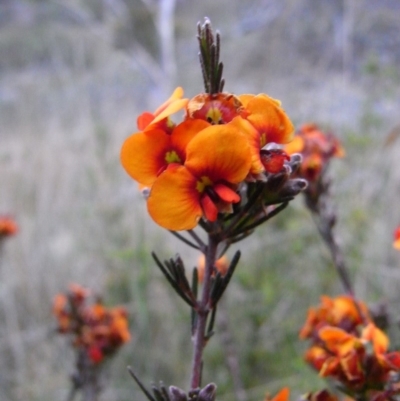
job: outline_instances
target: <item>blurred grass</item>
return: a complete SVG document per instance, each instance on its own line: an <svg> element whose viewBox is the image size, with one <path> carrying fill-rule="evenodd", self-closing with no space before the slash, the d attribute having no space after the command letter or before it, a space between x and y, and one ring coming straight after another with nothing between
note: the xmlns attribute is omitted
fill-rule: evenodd
<svg viewBox="0 0 400 401"><path fill-rule="evenodd" d="M138 0L105 2L75 0L68 5L47 1L0 1L0 212L13 213L22 229L19 235L5 244L0 262L0 389L3 401L65 400L69 389L68 374L72 368L72 357L63 341L52 333L51 299L71 282L78 282L103 293L107 304L123 303L130 309L133 340L110 365L110 385L103 399L123 401L144 398L125 370L131 364L145 384L160 380L187 389L191 353L188 309L180 304L151 259L150 252L154 249L161 258L168 258L180 251L190 272L198 256L156 226L146 214L145 206L138 190L119 165L119 149L124 139L135 130L138 113L153 109L168 96L168 89L181 83L190 97L201 89L194 25L207 14L221 34L228 90L239 93L266 92L280 99L296 125L313 120L334 131L344 143L348 157L333 162L334 196L339 217L338 234L359 296L370 302L386 300L395 317L399 298L399 258L391 248L393 228L400 222L398 196L400 189L399 138L384 147L389 132L398 124L399 90L398 18L400 12L393 1L363 8L363 1L352 2L354 9L343 8L340 2L295 1L199 2L191 0L177 2L175 17L177 76L166 72L160 52L157 7L148 7ZM249 399L263 399L264 393L289 384L296 395L323 386L320 380L302 361L303 345L296 338L309 306L318 303L320 293L335 294L342 292L327 252L299 198L283 213L241 244L242 260L221 310L227 317L240 362L240 373ZM227 366L218 331L206 350L204 379L217 382L219 399L233 399L233 378ZM393 331L394 342L400 343L399 332Z"/></svg>

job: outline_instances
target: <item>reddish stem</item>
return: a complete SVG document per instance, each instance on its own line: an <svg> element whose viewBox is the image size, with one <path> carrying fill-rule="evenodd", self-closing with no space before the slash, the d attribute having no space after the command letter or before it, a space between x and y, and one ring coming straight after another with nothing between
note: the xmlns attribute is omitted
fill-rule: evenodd
<svg viewBox="0 0 400 401"><path fill-rule="evenodd" d="M211 235L208 235L208 244L206 248L205 259L205 271L202 289L202 294L201 299L198 303L196 313L197 315L194 329L193 340L193 347L194 351L192 363L191 390L201 387L201 370L203 355L203 351L206 344L205 339L207 320L208 315L210 311L209 305L210 305L211 280L213 268L216 260L217 247L219 242L218 239Z"/></svg>

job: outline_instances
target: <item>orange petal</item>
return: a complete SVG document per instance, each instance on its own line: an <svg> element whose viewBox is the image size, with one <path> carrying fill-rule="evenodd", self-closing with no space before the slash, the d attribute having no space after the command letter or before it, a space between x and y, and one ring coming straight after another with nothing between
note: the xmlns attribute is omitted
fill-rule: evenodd
<svg viewBox="0 0 400 401"><path fill-rule="evenodd" d="M376 355L378 355L386 352L389 346L389 340L385 333L377 327L372 323L369 323L363 330L361 336L364 339L372 342L374 351Z"/></svg>
<svg viewBox="0 0 400 401"><path fill-rule="evenodd" d="M284 149L286 153L291 154L289 155L296 153L300 153L303 151L305 143L303 138L300 136L295 136L291 142L285 145Z"/></svg>
<svg viewBox="0 0 400 401"><path fill-rule="evenodd" d="M248 121L240 117L237 117L232 120L231 124L236 126L247 139L249 143L252 158L251 173L256 175L261 173L264 171L264 167L261 161L260 156L261 143L260 142L260 134L252 124Z"/></svg>
<svg viewBox="0 0 400 401"><path fill-rule="evenodd" d="M320 371L320 370L325 362L330 356L330 354L324 349L318 346L313 346L307 350L304 359L313 366L316 370Z"/></svg>
<svg viewBox="0 0 400 401"><path fill-rule="evenodd" d="M183 88L181 87L177 87L172 94L162 105L158 107L154 113L156 116L166 109L166 107L174 101L182 98L184 94Z"/></svg>
<svg viewBox="0 0 400 401"><path fill-rule="evenodd" d="M171 137L162 130L155 130L144 133L137 133L127 138L122 147L121 152L121 163L129 175L141 184L145 186L151 186L159 173L169 165L165 159L167 151L171 150Z"/></svg>
<svg viewBox="0 0 400 401"><path fill-rule="evenodd" d="M221 184L217 184L213 186L213 189L223 201L230 203L236 203L240 201L240 196L233 190L225 185Z"/></svg>
<svg viewBox="0 0 400 401"><path fill-rule="evenodd" d="M229 123L228 124L211 126L202 131L194 137L187 147L187 155L185 165L196 177L206 176L213 182L224 180L231 183L239 183L246 177L249 172L252 162L249 144L247 140L236 127Z"/></svg>
<svg viewBox="0 0 400 401"><path fill-rule="evenodd" d="M184 155L186 158L186 148L189 142L201 131L206 128L210 126L210 124L203 120L194 119L192 120L187 120L181 123L175 127L171 135L171 139L172 143L174 149L178 150L180 154Z"/></svg>
<svg viewBox="0 0 400 401"><path fill-rule="evenodd" d="M346 354L351 350L362 345L359 339L355 337L341 329L336 327L324 327L319 330L318 335L320 339L324 342L327 349L336 354L342 356Z"/></svg>
<svg viewBox="0 0 400 401"><path fill-rule="evenodd" d="M202 211L200 203L200 194L196 188L197 180L186 167L178 165L169 165L168 169L161 174L153 184L147 203L149 213L155 222L166 229L177 231L194 229L202 215Z"/></svg>
<svg viewBox="0 0 400 401"><path fill-rule="evenodd" d="M362 360L365 355L359 355L355 350L351 350L347 355L340 359L340 364L344 373L349 381L353 381L357 380L361 380L364 378L364 374L362 366Z"/></svg>
<svg viewBox="0 0 400 401"><path fill-rule="evenodd" d="M246 108L250 100L251 100L256 96L253 94L241 94L243 95L238 95L238 98L244 107Z"/></svg>
<svg viewBox="0 0 400 401"><path fill-rule="evenodd" d="M204 214L207 220L212 222L216 221L216 220L218 216L218 209L215 204L207 194L203 194L200 199L200 201L202 208Z"/></svg>
<svg viewBox="0 0 400 401"><path fill-rule="evenodd" d="M148 112L143 112L137 119L137 126L140 131L142 131L153 121L155 117L152 113Z"/></svg>
<svg viewBox="0 0 400 401"><path fill-rule="evenodd" d="M177 112L185 107L188 101L188 99L179 99L174 101L165 108L161 113L156 116L152 122L153 123L159 122L160 121L168 117Z"/></svg>
<svg viewBox="0 0 400 401"><path fill-rule="evenodd" d="M268 143L273 142L280 144L287 143L292 140L294 132L294 127L284 110L280 107L280 103L276 100L264 94L259 94L249 101L245 108L250 114L247 118L255 127L259 132L262 138L261 147Z"/></svg>
<svg viewBox="0 0 400 401"><path fill-rule="evenodd" d="M328 357L324 362L320 369L319 374L321 377L327 377L332 375L336 375L338 373L338 369L340 366L340 360L336 357Z"/></svg>

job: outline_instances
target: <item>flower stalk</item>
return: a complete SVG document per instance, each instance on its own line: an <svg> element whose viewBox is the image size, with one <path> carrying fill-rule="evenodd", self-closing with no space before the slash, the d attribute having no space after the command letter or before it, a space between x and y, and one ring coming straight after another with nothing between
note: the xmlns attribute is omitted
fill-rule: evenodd
<svg viewBox="0 0 400 401"><path fill-rule="evenodd" d="M191 373L191 390L198 389L201 385L201 370L203 358L203 353L207 338L206 337L207 319L210 311L211 291L211 282L212 274L217 255L217 250L219 242L215 235L209 234L205 257L205 269L203 285L201 298L197 305L195 312L196 316L195 317L193 330L193 353Z"/></svg>

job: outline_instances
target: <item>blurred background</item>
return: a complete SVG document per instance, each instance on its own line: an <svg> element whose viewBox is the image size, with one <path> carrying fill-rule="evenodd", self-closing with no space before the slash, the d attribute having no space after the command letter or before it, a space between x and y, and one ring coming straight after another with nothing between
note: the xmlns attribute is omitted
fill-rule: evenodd
<svg viewBox="0 0 400 401"><path fill-rule="evenodd" d="M338 236L358 295L370 304L386 302L396 324L400 301L400 255L392 249L392 233L400 221L400 2L396 0L218 0L0 0L0 212L13 215L21 228L17 236L4 242L0 256L0 392L2 401L66 401L74 361L65 341L54 334L55 320L51 314L52 298L74 281L102 293L107 305L124 304L129 310L133 339L109 366L110 381L103 398L112 401L145 400L125 368L130 364L145 384L161 381L187 389L191 354L189 312L175 296L149 256L153 249L161 259L182 253L189 273L199 257L151 221L137 187L119 165L119 150L125 138L136 130L136 116L146 110L154 110L180 84L189 98L203 89L197 53L196 24L207 16L221 33L226 90L235 93L266 93L280 100L297 127L310 120L335 133L346 148L346 159L332 161L333 194L338 216ZM301 359L305 346L298 341L298 331L310 306L319 302L320 294L336 295L342 291L325 247L300 196L280 215L241 244L242 260L221 308L216 333L206 350L204 382L215 381L219 400L262 400L265 393L288 385L296 395L322 388L323 384ZM239 371L229 369L229 356L240 359ZM400 335L393 329L391 342L400 346Z"/></svg>

